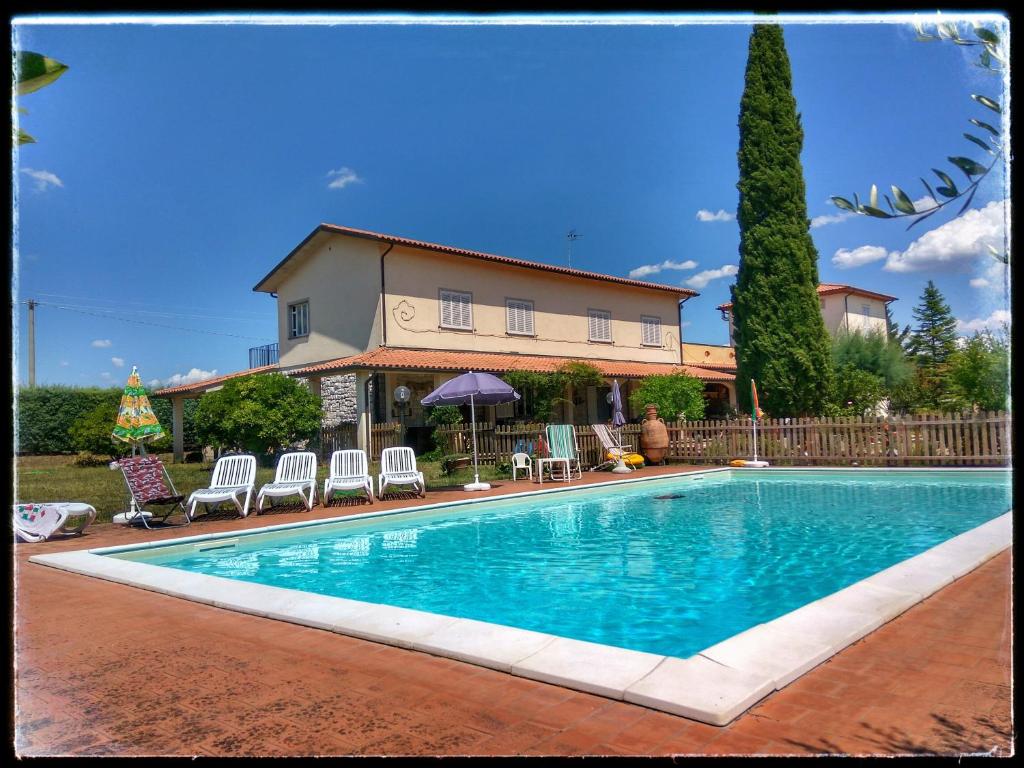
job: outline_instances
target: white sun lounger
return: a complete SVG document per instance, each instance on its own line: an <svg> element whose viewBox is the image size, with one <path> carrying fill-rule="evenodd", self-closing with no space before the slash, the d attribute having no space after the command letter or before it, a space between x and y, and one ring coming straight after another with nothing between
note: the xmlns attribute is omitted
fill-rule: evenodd
<svg viewBox="0 0 1024 768"><path fill-rule="evenodd" d="M378 495L383 497L385 488L389 485L412 485L420 496L425 496L425 481L423 473L417 470L415 455L411 447L391 447L382 450L381 459L381 471L378 481Z"/></svg>
<svg viewBox="0 0 1024 768"><path fill-rule="evenodd" d="M273 482L263 485L258 493L256 514L262 511L264 498L278 498L293 495L299 495L308 510L312 510L316 497L316 486L317 458L315 453L309 451L285 453L279 460Z"/></svg>
<svg viewBox="0 0 1024 768"><path fill-rule="evenodd" d="M236 455L221 457L215 464L209 488L196 490L190 496L188 500L190 507L189 518L194 519L196 507L200 502L209 511L209 505L229 501L234 504L243 518L247 516L251 495L254 489L256 470L256 460L254 455ZM244 503L239 499L244 493Z"/></svg>
<svg viewBox="0 0 1024 768"><path fill-rule="evenodd" d="M362 450L354 449L334 451L332 455L330 465L329 477L324 481L323 502L326 507L330 505L332 495L335 491L364 489L371 504L374 499L372 481L368 471L368 465L366 453Z"/></svg>
<svg viewBox="0 0 1024 768"><path fill-rule="evenodd" d="M25 541L35 543L44 541L57 534L81 534L87 526L93 522L97 514L95 508L88 504L71 502L51 502L47 503L26 503L13 505L13 528L18 537ZM79 521L74 526L68 523L73 519Z"/></svg>

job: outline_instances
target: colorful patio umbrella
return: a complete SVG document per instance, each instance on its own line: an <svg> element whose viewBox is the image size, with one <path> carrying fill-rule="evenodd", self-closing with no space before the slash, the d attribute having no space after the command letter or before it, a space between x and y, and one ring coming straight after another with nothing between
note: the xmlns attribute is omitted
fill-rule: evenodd
<svg viewBox="0 0 1024 768"><path fill-rule="evenodd" d="M421 400L422 405L454 405L469 404L471 411L475 482L463 486L465 491L489 490L490 485L479 481L477 448L475 428L475 404L494 405L520 400L520 396L509 384L490 374L478 372L467 372L444 383Z"/></svg>
<svg viewBox="0 0 1024 768"><path fill-rule="evenodd" d="M142 385L136 368L134 365L122 395L118 417L112 433L112 438L140 447L146 441L163 437L164 431L152 409L145 389Z"/></svg>

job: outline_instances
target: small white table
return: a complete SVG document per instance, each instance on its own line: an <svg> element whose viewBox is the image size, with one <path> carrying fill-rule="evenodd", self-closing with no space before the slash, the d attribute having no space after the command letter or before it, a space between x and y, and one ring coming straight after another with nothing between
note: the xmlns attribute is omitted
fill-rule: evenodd
<svg viewBox="0 0 1024 768"><path fill-rule="evenodd" d="M564 467L563 480L568 483L571 477L570 471L570 460L567 458L559 458L545 457L537 459L538 477L537 482L542 485L545 464L561 463Z"/></svg>

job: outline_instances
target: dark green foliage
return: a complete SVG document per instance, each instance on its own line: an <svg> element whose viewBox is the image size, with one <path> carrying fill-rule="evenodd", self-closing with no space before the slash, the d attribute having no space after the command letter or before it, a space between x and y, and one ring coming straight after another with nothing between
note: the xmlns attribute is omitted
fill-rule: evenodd
<svg viewBox="0 0 1024 768"><path fill-rule="evenodd" d="M993 411L1004 410L1008 408L1009 382L1009 349L1006 343L989 333L978 333L966 341L963 347L954 352L949 361L948 382L948 394L952 401L951 405L958 408L976 408Z"/></svg>
<svg viewBox="0 0 1024 768"><path fill-rule="evenodd" d="M426 425L435 427L431 437L435 448L422 455L429 460L437 460L450 451L450 438L446 435L442 435L436 427L461 423L463 419L460 408L452 405L441 405L427 408L427 414L425 420Z"/></svg>
<svg viewBox="0 0 1024 768"><path fill-rule="evenodd" d="M942 408L949 360L956 350L956 321L949 306L933 282L929 280L922 294L920 304L912 310L915 323L908 338L907 349L916 366L922 407Z"/></svg>
<svg viewBox="0 0 1024 768"><path fill-rule="evenodd" d="M195 414L199 404L199 399L184 399L183 404L183 448L187 451L201 448L195 428ZM149 397L154 413L167 434L173 434L172 404L170 399Z"/></svg>
<svg viewBox="0 0 1024 768"><path fill-rule="evenodd" d="M905 349L910 332L910 326L908 325L901 330L898 323L893 316L891 306L887 304L885 309L886 313L886 325L888 338L900 345L901 348Z"/></svg>
<svg viewBox="0 0 1024 768"><path fill-rule="evenodd" d="M130 454L133 447L129 444L112 438L112 431L118 415L120 400L120 392L117 398L99 405L75 421L69 431L72 446L77 451L113 459ZM168 427L161 423L166 432L159 439L147 441L144 446L148 453L171 451L172 441Z"/></svg>
<svg viewBox="0 0 1024 768"><path fill-rule="evenodd" d="M544 373L528 371L511 371L502 376L503 380L514 388L520 395L525 418L529 421L546 422L555 418L555 409L567 401L565 397L568 387L578 390L593 386L600 386L603 382L603 377L597 368L585 362L571 361L563 364L554 373Z"/></svg>
<svg viewBox="0 0 1024 768"><path fill-rule="evenodd" d="M821 315L816 288L818 281L817 252L809 232L805 186L800 158L803 134L792 91L790 67L780 26L756 25L750 39L744 94L740 106L739 190L740 264L732 293L737 369L736 381L741 411L750 411L750 379L756 379L762 409L774 417L821 415L833 397L834 387L830 340Z"/></svg>
<svg viewBox="0 0 1024 768"><path fill-rule="evenodd" d="M666 421L676 421L682 413L686 420L696 420L704 418L706 401L703 396L704 384L700 379L681 373L650 376L643 380L630 396L630 404L635 413L642 412L648 403L657 404L659 416Z"/></svg>
<svg viewBox="0 0 1024 768"><path fill-rule="evenodd" d="M851 416L863 416L869 414L886 396L887 391L882 377L849 363L836 367L836 382L837 386L836 399L836 415Z"/></svg>
<svg viewBox="0 0 1024 768"><path fill-rule="evenodd" d="M275 451L297 442L314 438L318 434L321 423L321 400L299 381L278 372L245 376L226 381L222 389L205 394L200 400L195 416L197 434L204 443L227 449L239 449L258 454Z"/></svg>
<svg viewBox="0 0 1024 768"><path fill-rule="evenodd" d="M858 331L850 333L841 333L833 339L832 348L833 360L837 370L837 386L841 388L839 370L847 366L869 373L881 379L886 389L895 388L905 383L913 374L913 365L906 358L900 345L879 330L865 334ZM846 401L841 393L836 393L840 403Z"/></svg>

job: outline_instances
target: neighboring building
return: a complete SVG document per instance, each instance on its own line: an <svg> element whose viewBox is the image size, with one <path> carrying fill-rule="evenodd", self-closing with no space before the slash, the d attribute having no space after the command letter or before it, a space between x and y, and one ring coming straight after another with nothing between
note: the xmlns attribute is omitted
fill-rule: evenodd
<svg viewBox="0 0 1024 768"><path fill-rule="evenodd" d="M687 342L681 344L682 364L692 368L699 368L729 375L733 380L709 382L705 384L705 398L707 402L705 414L706 418L715 418L723 415L736 405L735 385L736 363L734 347L727 345L716 345Z"/></svg>
<svg viewBox="0 0 1024 768"><path fill-rule="evenodd" d="M425 423L419 400L446 379L469 369L501 373L513 370L551 371L568 360L583 360L597 367L606 378L606 385L572 393L561 417L578 425L611 418L606 396L613 378L621 381L625 404L635 382L647 376L682 370L711 384L732 385L733 373L682 363L680 305L698 294L692 290L500 256L323 223L315 229L253 288L277 299L279 370L303 378L325 398L326 422L357 422L360 446L366 446L370 424L401 420L414 430ZM179 411L181 398L195 397L220 385L227 376L153 393L170 397ZM496 407L486 418L498 421L515 419L521 404ZM391 397L399 384L412 390L411 403L401 410Z"/></svg>
<svg viewBox="0 0 1024 768"><path fill-rule="evenodd" d="M852 332L859 331L863 333L875 330L886 332L887 328L886 315L886 307L895 297L847 285L822 283L817 288L822 315L827 329L833 336L840 332ZM731 311L732 303L724 303L717 307L722 313L722 317L729 323L729 346L734 346L734 325Z"/></svg>

